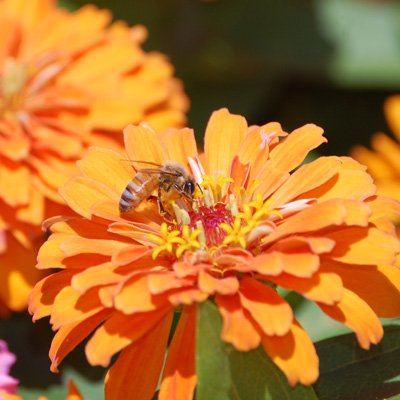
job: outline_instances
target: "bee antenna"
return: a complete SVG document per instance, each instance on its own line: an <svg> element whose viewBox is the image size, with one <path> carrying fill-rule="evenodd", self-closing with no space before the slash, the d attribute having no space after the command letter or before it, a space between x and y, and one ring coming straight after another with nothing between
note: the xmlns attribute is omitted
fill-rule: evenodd
<svg viewBox="0 0 400 400"><path fill-rule="evenodd" d="M202 194L204 194L202 189L198 183L197 184L197 185Z"/></svg>

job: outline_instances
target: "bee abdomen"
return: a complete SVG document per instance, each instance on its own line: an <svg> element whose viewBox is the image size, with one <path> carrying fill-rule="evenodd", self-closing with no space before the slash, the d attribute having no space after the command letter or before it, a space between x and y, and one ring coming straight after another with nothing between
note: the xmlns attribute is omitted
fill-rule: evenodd
<svg viewBox="0 0 400 400"><path fill-rule="evenodd" d="M133 210L138 207L141 202L146 198L145 194L153 190L155 185L151 176L141 176L145 174L138 173L128 184L122 193L120 198L119 205L119 209L120 213L125 213ZM140 179L142 178L148 178L146 179Z"/></svg>

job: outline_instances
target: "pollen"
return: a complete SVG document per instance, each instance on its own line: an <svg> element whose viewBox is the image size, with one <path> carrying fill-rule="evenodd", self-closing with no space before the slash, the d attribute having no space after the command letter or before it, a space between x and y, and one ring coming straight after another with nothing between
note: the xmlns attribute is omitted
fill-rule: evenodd
<svg viewBox="0 0 400 400"><path fill-rule="evenodd" d="M183 225L182 231L178 230L169 230L167 223L164 222L161 226L161 237L153 234L148 235L149 239L159 245L154 250L152 254L154 260L163 250L175 255L179 259L185 250L191 250L200 249L201 245L197 238L203 231L200 229L190 230L188 225Z"/></svg>
<svg viewBox="0 0 400 400"><path fill-rule="evenodd" d="M180 231L178 230L169 230L167 223L163 222L161 226L160 233L161 233L161 237L154 234L149 234L148 237L150 240L159 245L153 252L152 256L154 260L162 251L166 251L170 253L174 253L176 248L174 245L180 242L180 237L179 239Z"/></svg>
<svg viewBox="0 0 400 400"><path fill-rule="evenodd" d="M212 194L213 199L216 204L222 200L222 189L225 183L231 182L235 181L231 178L220 176L218 177L216 183L210 176L206 175L202 175L203 182L199 185L204 188L208 188Z"/></svg>

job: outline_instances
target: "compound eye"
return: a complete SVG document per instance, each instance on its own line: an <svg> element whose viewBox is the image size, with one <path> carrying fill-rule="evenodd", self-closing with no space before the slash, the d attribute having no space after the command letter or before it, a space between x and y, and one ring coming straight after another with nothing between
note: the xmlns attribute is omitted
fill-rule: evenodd
<svg viewBox="0 0 400 400"><path fill-rule="evenodd" d="M187 182L184 186L184 188L185 192L191 195L193 195L193 194L195 190L195 186L193 182Z"/></svg>

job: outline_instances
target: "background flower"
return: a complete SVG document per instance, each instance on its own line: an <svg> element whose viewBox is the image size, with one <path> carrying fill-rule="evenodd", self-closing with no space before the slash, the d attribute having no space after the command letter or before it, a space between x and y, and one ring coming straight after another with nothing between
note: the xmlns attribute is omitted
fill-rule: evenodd
<svg viewBox="0 0 400 400"><path fill-rule="evenodd" d="M11 366L15 363L16 357L13 353L9 352L8 349L7 343L0 339L0 394L2 390L6 393L11 394L15 393L18 381L9 375Z"/></svg>
<svg viewBox="0 0 400 400"><path fill-rule="evenodd" d="M300 166L309 152L326 141L321 128L310 124L286 134L277 123L248 127L245 119L222 108L210 117L205 136L205 154L198 154L193 133L190 129L172 129L158 133L147 124L125 128L125 146L129 159L161 163L173 160L187 167L203 189L198 194L197 207L179 200L169 210L175 214L175 222L164 223L154 202L143 202L141 208L128 214L119 214L118 203L122 192L135 173L128 163L121 162L122 155L110 149L91 147L78 165L82 175L71 179L60 191L65 201L81 218L50 219L52 235L39 252L38 269L58 268L62 270L38 282L30 297L30 310L35 320L50 315L50 321L57 332L50 351L53 372L70 351L95 329L86 346L86 356L92 365L108 366L113 355L122 350L106 377L106 399L123 392L131 398L149 399L156 388L163 363L174 307L184 308L170 347L161 383L160 398L191 398L196 384L195 347L197 303L213 298L223 319L221 338L240 351L248 351L261 345L293 386L298 382L309 385L318 378L318 358L311 340L296 319L290 306L276 291L277 286L296 292L316 303L325 314L355 331L360 346L365 349L380 341L384 331L378 318L400 316L400 271L392 265L400 248L392 226L385 214L400 212L397 201L375 196L376 188L363 166L347 157L324 157Z"/></svg>
<svg viewBox="0 0 400 400"><path fill-rule="evenodd" d="M400 95L395 95L388 98L384 104L384 111L388 124L394 135L394 139L381 132L374 134L371 139L371 143L372 151L361 145L354 146L350 154L361 163L367 166L368 170L375 182L381 195L388 196L400 200L400 146L399 142L400 138ZM398 224L400 220L398 217L393 220Z"/></svg>
<svg viewBox="0 0 400 400"><path fill-rule="evenodd" d="M111 12L88 5L72 13L57 7L54 0L1 0L0 5L0 268L1 273L0 296L0 312L7 313L4 304L13 310L21 310L26 307L27 295L39 276L32 266L43 236L40 226L44 219L61 212L63 203L56 190L76 173L75 161L80 158L89 144L94 143L119 148L121 140L120 131L127 124L147 120L160 129L185 124L188 101L183 91L181 82L173 77L173 68L163 55L156 52L147 53L140 48L148 33L143 26L129 27L121 21L111 24Z"/></svg>

